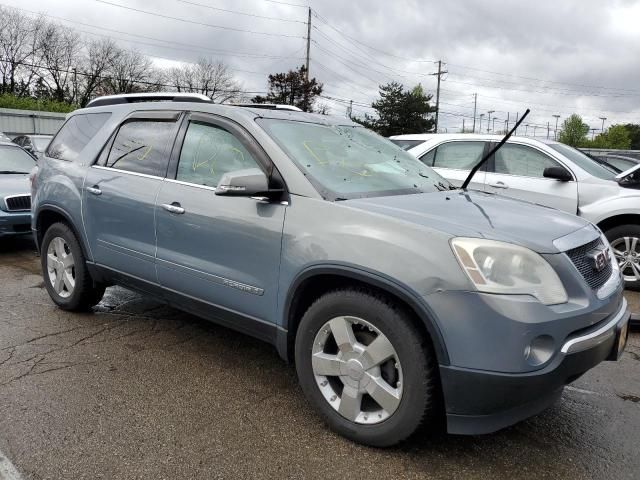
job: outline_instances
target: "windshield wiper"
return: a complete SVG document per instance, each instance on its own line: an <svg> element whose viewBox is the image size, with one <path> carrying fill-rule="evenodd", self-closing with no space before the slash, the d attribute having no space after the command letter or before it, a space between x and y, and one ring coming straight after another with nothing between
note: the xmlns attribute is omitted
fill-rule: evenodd
<svg viewBox="0 0 640 480"><path fill-rule="evenodd" d="M474 166L465 180L461 186L461 189L466 190L471 180L474 175L486 161L494 155L507 141L512 135L526 117L530 113L530 109L527 109L523 115L518 121L515 125L499 143L486 155L481 159L479 163Z"/></svg>
<svg viewBox="0 0 640 480"><path fill-rule="evenodd" d="M3 170L5 171L0 171L0 174L28 174L29 172L18 171L8 170Z"/></svg>

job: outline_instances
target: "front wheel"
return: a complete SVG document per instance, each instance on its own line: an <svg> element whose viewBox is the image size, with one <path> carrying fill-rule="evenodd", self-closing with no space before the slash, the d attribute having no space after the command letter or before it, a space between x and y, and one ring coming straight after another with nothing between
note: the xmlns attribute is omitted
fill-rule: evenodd
<svg viewBox="0 0 640 480"><path fill-rule="evenodd" d="M640 226L636 225L622 225L609 229L604 233L610 243L617 261L623 274L626 288L636 290L640 290Z"/></svg>
<svg viewBox="0 0 640 480"><path fill-rule="evenodd" d="M105 290L104 285L94 283L87 268L84 256L78 240L72 230L65 223L55 223L48 228L44 235L41 248L41 260L45 286L52 300L61 308L66 310L77 311L85 310L95 305L101 300Z"/></svg>
<svg viewBox="0 0 640 480"><path fill-rule="evenodd" d="M317 299L303 316L296 337L295 359L299 381L306 396L333 430L355 441L372 446L384 447L393 445L409 437L433 413L437 397L435 363L428 341L414 325L409 315L384 297L369 292L349 289L331 292Z"/></svg>

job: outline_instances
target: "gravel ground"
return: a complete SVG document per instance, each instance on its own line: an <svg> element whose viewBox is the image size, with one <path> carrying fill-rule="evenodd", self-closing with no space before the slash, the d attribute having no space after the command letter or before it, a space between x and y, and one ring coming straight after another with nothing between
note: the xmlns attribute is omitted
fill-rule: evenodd
<svg viewBox="0 0 640 480"><path fill-rule="evenodd" d="M296 382L294 368L283 363L270 346L118 288L109 289L104 301L90 314L70 314L55 308L44 291L39 265L31 244L16 240L0 243L0 392L0 447L26 479L70 479L353 478L516 479L547 478L638 478L640 470L640 363L640 333L632 333L626 354L618 363L604 362L566 389L561 401L543 414L492 435L472 437L426 434L398 448L383 450L359 446L331 433L307 405ZM640 295L629 293L628 297L636 312L640 312Z"/></svg>

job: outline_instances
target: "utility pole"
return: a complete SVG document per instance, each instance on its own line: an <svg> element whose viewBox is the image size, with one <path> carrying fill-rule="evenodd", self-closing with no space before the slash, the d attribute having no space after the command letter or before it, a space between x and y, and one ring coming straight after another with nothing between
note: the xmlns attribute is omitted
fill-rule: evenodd
<svg viewBox="0 0 640 480"><path fill-rule="evenodd" d="M486 114L483 113L479 114L479 131L481 134L482 130L482 120L485 115Z"/></svg>
<svg viewBox="0 0 640 480"><path fill-rule="evenodd" d="M495 134L495 125L496 117L493 118L492 130Z"/></svg>
<svg viewBox="0 0 640 480"><path fill-rule="evenodd" d="M515 122L517 125L519 117L519 112L518 113L517 111L516 116ZM514 132L515 135L517 135L517 128ZM526 137L526 133L525 131L525 135Z"/></svg>
<svg viewBox="0 0 640 480"><path fill-rule="evenodd" d="M77 73L77 69L73 67L73 99L77 106L78 102L78 92Z"/></svg>
<svg viewBox="0 0 640 480"><path fill-rule="evenodd" d="M547 127L547 137L545 138L549 139L550 133L550 123L548 120Z"/></svg>
<svg viewBox="0 0 640 480"><path fill-rule="evenodd" d="M310 6L308 9L307 36L306 53L306 66L305 79L308 83L309 78L310 58L310 44L311 38L310 40L311 30L311 21L312 11Z"/></svg>
<svg viewBox="0 0 640 480"><path fill-rule="evenodd" d="M560 117L561 116L557 114L553 114L555 115L551 115L556 118L555 125L554 136L554 140L557 140L557 134L558 124L558 120Z"/></svg>
<svg viewBox="0 0 640 480"><path fill-rule="evenodd" d="M535 139L536 135L537 125L534 125L534 133L533 135Z"/></svg>
<svg viewBox="0 0 640 480"><path fill-rule="evenodd" d="M477 104L477 93L474 93L474 105L473 124L473 133L475 133L476 122Z"/></svg>
<svg viewBox="0 0 640 480"><path fill-rule="evenodd" d="M604 133L604 123L607 118L608 117L599 117L602 121L602 133Z"/></svg>
<svg viewBox="0 0 640 480"><path fill-rule="evenodd" d="M352 119L353 101L354 100L350 100L349 102L349 106L347 109L347 114L348 118Z"/></svg>
<svg viewBox="0 0 640 480"><path fill-rule="evenodd" d="M440 86L442 74L443 75L449 72L445 71L442 71L442 61L438 59L438 72L429 74L433 76L437 76L437 84L436 101L435 124L435 133L439 132L438 131L439 109Z"/></svg>
<svg viewBox="0 0 640 480"><path fill-rule="evenodd" d="M510 112L507 112L507 118L505 126L505 135L508 131L510 116Z"/></svg>
<svg viewBox="0 0 640 480"><path fill-rule="evenodd" d="M463 117L462 124L462 132L460 133L465 133L465 120Z"/></svg>
<svg viewBox="0 0 640 480"><path fill-rule="evenodd" d="M487 129L487 133L491 132L490 131L491 121L491 114L495 112L494 110L490 110L489 112L488 110L488 118Z"/></svg>

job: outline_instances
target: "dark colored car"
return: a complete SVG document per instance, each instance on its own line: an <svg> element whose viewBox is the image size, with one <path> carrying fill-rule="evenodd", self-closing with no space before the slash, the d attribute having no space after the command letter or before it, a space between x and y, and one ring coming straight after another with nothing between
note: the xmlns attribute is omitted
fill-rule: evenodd
<svg viewBox="0 0 640 480"><path fill-rule="evenodd" d="M29 174L36 165L34 158L21 148L10 142L0 142L0 237L12 235L31 233L31 200L29 180Z"/></svg>

